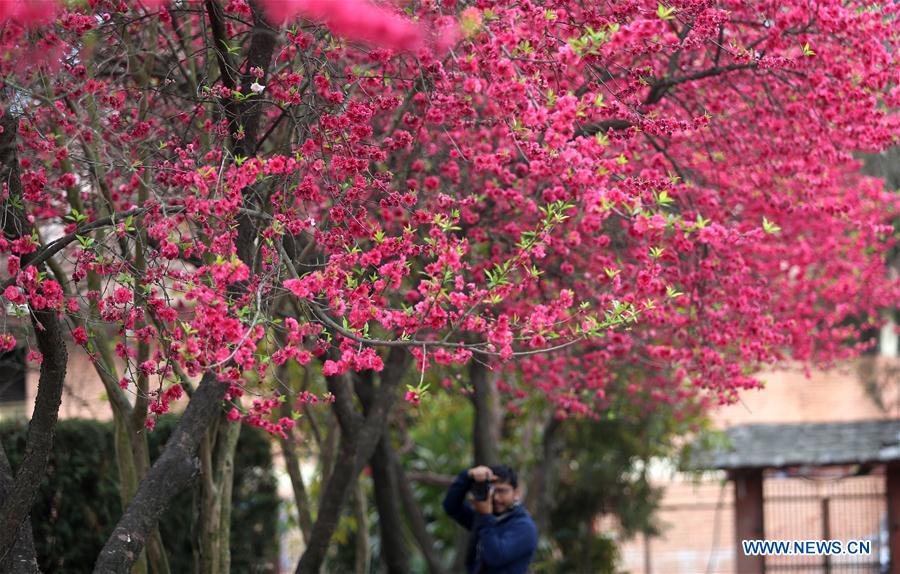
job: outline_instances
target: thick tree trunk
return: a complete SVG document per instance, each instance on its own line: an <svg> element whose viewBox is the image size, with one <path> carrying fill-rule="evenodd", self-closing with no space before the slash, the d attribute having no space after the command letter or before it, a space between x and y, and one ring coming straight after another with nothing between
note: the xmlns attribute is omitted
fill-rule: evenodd
<svg viewBox="0 0 900 574"><path fill-rule="evenodd" d="M473 444L474 448L474 465L491 465L498 464L499 460L498 446L500 441L499 397L495 384L493 374L486 365L474 360L470 364L470 380L473 387L473 393L471 399L474 409Z"/></svg>
<svg viewBox="0 0 900 574"><path fill-rule="evenodd" d="M25 455L12 483L0 501L0 561L4 560L22 536L21 530L26 523L39 486L44 477L52 446L66 371L68 355L57 312L49 310L32 310L31 321L38 348L43 357L34 409L27 434ZM22 196L17 150L18 118L5 109L0 120L0 180L7 184L7 197L2 206L3 234L9 240L31 235L32 227L23 210L13 204L12 199L20 200ZM23 268L29 264L27 255L22 262Z"/></svg>
<svg viewBox="0 0 900 574"><path fill-rule="evenodd" d="M37 562L30 519L26 520L19 532L19 536L10 552L0 564L0 572L11 574L41 574ZM0 443L0 500L4 500L13 484L13 474L4 447Z"/></svg>
<svg viewBox="0 0 900 574"><path fill-rule="evenodd" d="M97 574L126 574L146 543L159 518L168 506L175 495L186 487L199 471L199 463L195 454L201 438L221 411L221 404L229 385L218 380L214 374L206 374L202 379L179 422L163 451L140 484L135 496L101 551L94 569Z"/></svg>
<svg viewBox="0 0 900 574"><path fill-rule="evenodd" d="M318 572L324 560L327 549L337 524L344 501L348 499L352 484L374 452L384 430L400 381L410 362L408 352L400 347L393 347L380 378L382 382L366 416L360 415L354 408L347 378L328 377L329 390L335 395L334 411L341 427L341 441L335 465L322 497L317 517L307 547L296 568L296 574L312 574Z"/></svg>
<svg viewBox="0 0 900 574"><path fill-rule="evenodd" d="M32 319L35 333L43 359L34 411L29 427L24 458L16 474L14 483L3 498L0 511L0 560L6 557L20 536L20 530L26 522L38 488L44 477L52 446L67 364L67 352L55 311L33 311Z"/></svg>

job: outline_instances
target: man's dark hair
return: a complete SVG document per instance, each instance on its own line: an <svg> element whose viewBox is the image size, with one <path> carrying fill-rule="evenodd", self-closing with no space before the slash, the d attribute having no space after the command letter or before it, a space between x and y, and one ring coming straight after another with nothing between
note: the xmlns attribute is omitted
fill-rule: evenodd
<svg viewBox="0 0 900 574"><path fill-rule="evenodd" d="M516 472L511 467L504 465L491 465L490 468L497 480L497 482L505 482L510 484L513 488L517 488L518 484Z"/></svg>

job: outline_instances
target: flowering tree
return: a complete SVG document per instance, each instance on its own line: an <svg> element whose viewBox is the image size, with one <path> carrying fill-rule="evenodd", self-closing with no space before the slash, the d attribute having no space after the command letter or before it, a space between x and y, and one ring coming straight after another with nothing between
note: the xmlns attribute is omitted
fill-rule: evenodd
<svg viewBox="0 0 900 574"><path fill-rule="evenodd" d="M213 456L212 444L234 444L236 424L209 431L215 420L245 421L283 437L292 432L300 406L288 404L277 366L319 364L342 432L341 447L297 572L317 572L355 476L376 452L403 373L437 364L469 364L479 388L492 385L488 367L519 373L497 383L515 399L536 389L563 415L597 415L609 403L605 388L619 375L637 373L626 390L639 404L728 401L755 385L754 368L784 358L826 362L853 352L851 320L897 303L897 285L887 274L882 254L892 246L896 199L857 171L853 150L876 151L898 143L896 4L875 9L867 3L613 2L416 2L401 9L362 0L8 2L2 6L2 147L6 323L4 349L27 340L42 376L25 461L14 478L6 473L0 552L27 548L22 526L48 453L66 366L64 332L88 353L107 389L128 456L120 457L120 472L133 478L128 507L98 561L96 572L122 572L135 563L146 544L156 568L162 563L154 526L173 495L195 476L198 445L210 520L218 519L228 487L227 456ZM168 447L151 468L142 432L186 394L191 397ZM224 568L220 549L209 548L208 571ZM426 390L410 386L405 399L416 404ZM365 409L354 407L354 388Z"/></svg>

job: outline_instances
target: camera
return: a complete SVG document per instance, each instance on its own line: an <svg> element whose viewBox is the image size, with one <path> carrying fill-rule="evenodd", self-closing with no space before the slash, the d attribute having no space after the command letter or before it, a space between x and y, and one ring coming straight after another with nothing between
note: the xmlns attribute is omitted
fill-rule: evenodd
<svg viewBox="0 0 900 574"><path fill-rule="evenodd" d="M477 481L473 483L471 490L474 499L478 501L485 501L489 499L493 486L490 481Z"/></svg>

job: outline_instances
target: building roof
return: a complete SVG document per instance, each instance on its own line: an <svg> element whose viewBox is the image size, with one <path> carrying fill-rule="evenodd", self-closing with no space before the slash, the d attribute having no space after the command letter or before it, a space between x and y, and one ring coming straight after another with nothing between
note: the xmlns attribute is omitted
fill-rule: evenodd
<svg viewBox="0 0 900 574"><path fill-rule="evenodd" d="M721 469L756 468L775 468L793 466L822 466L900 461L900 419L892 420L874 420L834 423L766 424L741 425L730 428L726 432L730 446L717 450L698 453L690 466Z"/></svg>

